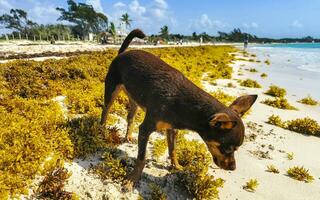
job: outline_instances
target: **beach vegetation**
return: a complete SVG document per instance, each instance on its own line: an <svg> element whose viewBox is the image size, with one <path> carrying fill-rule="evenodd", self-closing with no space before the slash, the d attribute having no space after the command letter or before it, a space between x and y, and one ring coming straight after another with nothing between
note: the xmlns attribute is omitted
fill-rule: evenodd
<svg viewBox="0 0 320 200"><path fill-rule="evenodd" d="M289 160L293 160L294 156L294 153L292 152L288 152L286 155L288 159Z"/></svg>
<svg viewBox="0 0 320 200"><path fill-rule="evenodd" d="M299 181L303 181L307 183L311 183L314 179L314 177L310 174L308 169L304 168L303 166L299 167L300 166L296 166L289 168L287 171L288 176L294 179Z"/></svg>
<svg viewBox="0 0 320 200"><path fill-rule="evenodd" d="M155 183L151 183L148 185L151 192L150 193L151 199L154 200L166 200L167 198L167 196L165 192Z"/></svg>
<svg viewBox="0 0 320 200"><path fill-rule="evenodd" d="M246 182L246 183L243 187L243 189L249 192L255 192L259 184L257 179L250 179L250 180Z"/></svg>
<svg viewBox="0 0 320 200"><path fill-rule="evenodd" d="M303 104L310 105L314 106L319 104L319 102L315 100L310 96L308 96L304 98L298 101L298 102Z"/></svg>
<svg viewBox="0 0 320 200"><path fill-rule="evenodd" d="M279 170L273 165L268 165L267 168L267 170L265 171L278 174L279 172Z"/></svg>
<svg viewBox="0 0 320 200"><path fill-rule="evenodd" d="M157 139L152 142L153 143L152 154L153 152L153 156L157 161L166 151L168 146L167 143L166 139Z"/></svg>
<svg viewBox="0 0 320 200"><path fill-rule="evenodd" d="M320 127L319 123L315 120L308 117L307 117L305 118L304 118L292 120L287 121L286 124L287 129L291 130L292 131L308 135L314 135L320 137Z"/></svg>
<svg viewBox="0 0 320 200"><path fill-rule="evenodd" d="M211 95L217 99L219 101L224 104L228 106L229 105L237 98L234 96L229 95L220 90L217 90L213 92L210 92L210 96Z"/></svg>
<svg viewBox="0 0 320 200"><path fill-rule="evenodd" d="M223 187L224 180L220 178L216 178L212 175L208 174L208 170L209 166L212 162L212 159L207 150L204 144L194 140L193 141L189 141L180 136L178 137L177 150L177 156L179 164L183 167L183 170L176 172L178 176L177 182L195 199L217 199L219 192L218 188Z"/></svg>
<svg viewBox="0 0 320 200"><path fill-rule="evenodd" d="M271 115L268 119L267 123L281 127L284 127L284 123L279 116L275 115Z"/></svg>
<svg viewBox="0 0 320 200"><path fill-rule="evenodd" d="M251 68L250 67L249 72L256 73L259 71L255 68Z"/></svg>
<svg viewBox="0 0 320 200"><path fill-rule="evenodd" d="M240 86L241 86L252 88L259 88L263 87L256 81L251 79L248 79L244 80L240 82Z"/></svg>
<svg viewBox="0 0 320 200"><path fill-rule="evenodd" d="M286 100L288 99L282 98L275 98L274 100L270 99L267 99L261 102L262 103L276 108L290 110L298 110L297 108L289 104L290 103Z"/></svg>
<svg viewBox="0 0 320 200"><path fill-rule="evenodd" d="M39 62L30 60L17 60L0 64L0 155L0 199L17 198L22 194L27 194L29 186L37 175L45 175L55 164L58 159L67 161L77 158L85 159L91 155L102 152L110 148L116 148L121 142L117 128L107 128L99 126L99 122L103 100L103 92L105 75L113 59L117 54L117 50L109 49L107 51L97 52L86 52L64 59L57 60L51 59ZM233 47L223 46L219 47L209 46L195 47L146 49L180 71L189 79L200 87L203 73L208 72L208 79L213 80L220 78L231 78L232 70L229 64L235 57L229 54L237 50ZM97 172L102 176L117 180L121 180L126 175L126 166L123 160L107 151L104 156ZM204 178L204 173L196 174L203 182L197 179L188 179L190 184L197 180L196 185L200 188L194 193L209 194L217 193L218 179ZM125 117L127 113L126 108L128 100L123 92L116 99L110 111L108 125L113 125L117 120L116 116ZM66 96L65 100L59 103L53 99L58 96ZM185 177L195 177L190 175L189 170ZM143 113L136 117L141 120Z"/></svg>
<svg viewBox="0 0 320 200"><path fill-rule="evenodd" d="M39 185L36 193L38 199L54 199L73 200L77 200L80 198L74 193L65 191L64 188L65 184L67 180L71 175L72 174L67 171L67 169L61 166L57 167L50 171L46 173L43 180L41 181Z"/></svg>
<svg viewBox="0 0 320 200"><path fill-rule="evenodd" d="M260 76L263 78L265 78L269 76L265 73L262 73Z"/></svg>
<svg viewBox="0 0 320 200"><path fill-rule="evenodd" d="M268 59L264 61L265 64L270 65L271 64L270 59L269 61Z"/></svg>
<svg viewBox="0 0 320 200"><path fill-rule="evenodd" d="M236 88L236 84L235 86L232 82L229 82L227 85L227 87L232 88Z"/></svg>
<svg viewBox="0 0 320 200"><path fill-rule="evenodd" d="M271 85L267 91L266 90L265 94L275 97L283 98L286 94L286 90L283 88L277 87L279 86Z"/></svg>
<svg viewBox="0 0 320 200"><path fill-rule="evenodd" d="M268 123L287 129L292 131L308 135L312 135L320 137L320 124L315 120L308 117L304 118L299 118L297 119L284 121L280 119L280 117L275 115L271 115L273 116L270 116L267 122Z"/></svg>
<svg viewBox="0 0 320 200"><path fill-rule="evenodd" d="M117 149L111 148L107 149L101 157L102 161L92 168L92 171L96 174L103 180L110 180L110 179L114 181L119 182L123 181L128 173L128 169L126 165L127 161L124 159L117 158Z"/></svg>

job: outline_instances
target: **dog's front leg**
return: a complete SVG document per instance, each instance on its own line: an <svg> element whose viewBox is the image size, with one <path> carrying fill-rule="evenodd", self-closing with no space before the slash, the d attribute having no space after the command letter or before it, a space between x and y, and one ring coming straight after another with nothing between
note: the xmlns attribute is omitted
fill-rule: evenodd
<svg viewBox="0 0 320 200"><path fill-rule="evenodd" d="M167 132L167 137L168 149L169 155L171 162L171 164L173 168L178 170L182 170L182 167L178 162L176 154L176 136L178 132L177 130L172 129L168 129Z"/></svg>
<svg viewBox="0 0 320 200"><path fill-rule="evenodd" d="M143 169L145 165L145 159L147 143L150 135L154 130L155 132L155 125L154 121L149 119L148 115L147 114L145 119L143 123L141 124L139 128L138 143L138 154L135 166L133 171L129 174L124 182L124 187L127 191L131 191L136 183L138 183L139 180L141 176Z"/></svg>

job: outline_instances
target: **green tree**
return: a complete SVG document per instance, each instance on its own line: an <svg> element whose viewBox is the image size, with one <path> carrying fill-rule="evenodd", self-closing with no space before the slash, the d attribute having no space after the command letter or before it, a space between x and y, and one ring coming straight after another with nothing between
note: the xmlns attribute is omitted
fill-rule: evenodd
<svg viewBox="0 0 320 200"><path fill-rule="evenodd" d="M164 25L161 29L160 27L160 31L159 34L160 32L160 37L164 38L164 39L168 40L169 36L169 29L167 25Z"/></svg>
<svg viewBox="0 0 320 200"><path fill-rule="evenodd" d="M50 24L48 25L40 25L33 28L29 31L33 34L31 35L35 35L39 37L41 34L42 39L46 40L47 39L51 39L52 36L56 39L64 37L69 40L68 36L71 36L71 30L70 26L65 25L61 24Z"/></svg>
<svg viewBox="0 0 320 200"><path fill-rule="evenodd" d="M111 21L109 28L108 26L108 31L112 36L114 38L114 42L115 42L116 34L116 28L114 23L112 22Z"/></svg>
<svg viewBox="0 0 320 200"><path fill-rule="evenodd" d="M129 16L128 13L126 13L122 15L120 19L125 25L126 27L127 28L131 26L131 23L132 21Z"/></svg>
<svg viewBox="0 0 320 200"><path fill-rule="evenodd" d="M92 6L84 3L78 3L78 5L75 1L71 0L67 0L68 7L68 11L63 8L56 8L57 10L61 12L61 16L57 19L63 21L68 21L74 24L73 30L74 34L80 35L84 37L90 32L97 33L98 33L107 29L108 27L108 18L102 13L96 12Z"/></svg>
<svg viewBox="0 0 320 200"><path fill-rule="evenodd" d="M4 14L0 16L0 24L2 24L5 28L22 33L23 34L28 34L30 31L30 29L38 25L34 22L28 19L27 12L23 11L25 10L17 9L11 9L10 12L10 14Z"/></svg>

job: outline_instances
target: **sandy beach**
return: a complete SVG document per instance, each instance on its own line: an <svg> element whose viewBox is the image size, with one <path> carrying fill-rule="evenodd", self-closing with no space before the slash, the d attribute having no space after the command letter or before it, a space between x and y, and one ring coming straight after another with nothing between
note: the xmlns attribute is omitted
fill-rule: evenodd
<svg viewBox="0 0 320 200"><path fill-rule="evenodd" d="M230 200L255 199L271 199L275 200L290 199L295 200L320 198L320 172L319 168L320 164L317 154L320 150L320 137L307 136L280 128L266 123L268 117L275 113L285 120L307 117L312 118L320 122L319 116L320 112L319 106L314 107L297 103L296 100L306 96L298 93L292 94L293 88L284 88L289 91L288 98L290 103L299 110L284 110L271 107L261 103L264 99L271 98L264 93L273 82L272 74L264 79L246 70L255 67L259 73L272 70L273 60L263 52L254 51L257 55L257 59L262 61L269 59L271 63L271 67L264 64L238 60L234 61L231 65L233 69L233 79L218 79L215 86L203 80L202 84L207 93L219 90L233 96L238 96L246 94L259 94L258 99L244 120L246 127L246 140L236 153L237 169L233 171L225 171L212 164L209 173L226 181L219 193L220 199ZM165 137L158 133L153 133L148 145L147 162L142 178L138 187L132 193L122 193L120 184L112 181L103 181L90 172L90 168L99 162L97 155L83 160L78 159L64 165L72 174L65 187L67 191L76 193L82 199L136 199L141 195L148 198L149 192L148 182L156 182L167 195L167 199L187 199L186 193L174 185L174 177L168 172L169 161L166 153L156 162L152 156L151 151L154 140ZM96 45L86 44L84 45L58 45L53 50L51 45L37 46L23 46L11 45L10 51L22 53L30 53L30 48L33 52L54 51L84 50L99 51L107 47ZM285 172L292 166L305 166L314 178L313 183L306 183L292 179ZM238 81L246 78L252 78L262 83L263 87L258 89L239 86ZM131 157L135 157L137 153L137 145L125 143L117 148L126 153ZM255 192L248 192L242 188L249 179L257 179L259 184ZM115 125L120 131L121 138L125 136L126 120L116 115L118 119ZM272 164L280 170L279 175L267 172L267 166ZM65 96L56 98L64 112L68 112L64 102ZM187 139L194 139L202 142L201 138L195 133L190 132L186 135ZM0 52L8 51L8 47L0 46ZM32 199L32 187L29 196L23 196L24 199ZM289 160L286 153L293 153L293 159ZM234 87L227 87L231 81ZM241 54L237 54L237 58L243 58ZM244 75L238 76L240 70ZM133 136L137 139L137 132ZM37 58L42 60L47 58Z"/></svg>

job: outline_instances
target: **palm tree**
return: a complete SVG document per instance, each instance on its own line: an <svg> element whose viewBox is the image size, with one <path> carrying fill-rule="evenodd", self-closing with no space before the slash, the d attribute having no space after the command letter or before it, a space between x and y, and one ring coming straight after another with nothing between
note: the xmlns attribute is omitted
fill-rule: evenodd
<svg viewBox="0 0 320 200"><path fill-rule="evenodd" d="M122 15L120 19L125 25L126 27L127 28L131 26L131 23L132 21L129 16L128 13L126 13Z"/></svg>
<svg viewBox="0 0 320 200"><path fill-rule="evenodd" d="M161 37L168 40L169 36L169 29L167 25L164 25L161 29L160 27L160 32L159 32Z"/></svg>
<svg viewBox="0 0 320 200"><path fill-rule="evenodd" d="M114 42L115 44L116 32L116 28L114 23L112 22L111 21L108 31L112 36L114 38Z"/></svg>

